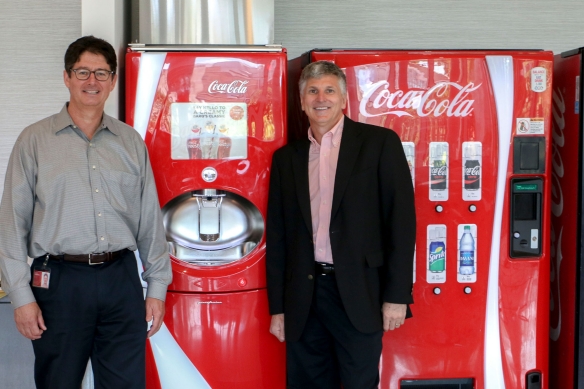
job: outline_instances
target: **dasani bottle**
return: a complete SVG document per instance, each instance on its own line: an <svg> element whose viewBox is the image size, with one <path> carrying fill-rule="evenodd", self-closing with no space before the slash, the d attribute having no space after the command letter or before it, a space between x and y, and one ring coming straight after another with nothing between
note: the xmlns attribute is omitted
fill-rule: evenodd
<svg viewBox="0 0 584 389"><path fill-rule="evenodd" d="M460 243L460 262L459 273L462 275L471 275L475 273L475 244L474 239L471 233L470 226L464 226L464 232L461 238Z"/></svg>

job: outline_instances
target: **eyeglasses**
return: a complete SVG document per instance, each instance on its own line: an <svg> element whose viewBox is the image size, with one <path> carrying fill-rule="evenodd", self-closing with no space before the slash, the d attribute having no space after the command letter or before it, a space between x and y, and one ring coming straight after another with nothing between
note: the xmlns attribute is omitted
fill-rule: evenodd
<svg viewBox="0 0 584 389"><path fill-rule="evenodd" d="M90 78L91 73L95 74L94 75L96 80L101 81L107 81L111 75L116 73L113 71L104 70L100 69L93 71L86 69L72 69L71 67L70 71L74 72L78 80L86 80Z"/></svg>

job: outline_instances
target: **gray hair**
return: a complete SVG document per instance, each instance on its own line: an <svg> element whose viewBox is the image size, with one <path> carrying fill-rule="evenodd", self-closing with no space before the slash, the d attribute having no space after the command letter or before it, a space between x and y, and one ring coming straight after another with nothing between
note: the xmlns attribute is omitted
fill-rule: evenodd
<svg viewBox="0 0 584 389"><path fill-rule="evenodd" d="M334 63L329 61L319 61L308 64L302 71L299 82L299 86L300 94L302 95L307 82L310 79L318 79L324 76L331 75L337 77L342 94L346 95L347 90L346 85L346 77L343 71Z"/></svg>

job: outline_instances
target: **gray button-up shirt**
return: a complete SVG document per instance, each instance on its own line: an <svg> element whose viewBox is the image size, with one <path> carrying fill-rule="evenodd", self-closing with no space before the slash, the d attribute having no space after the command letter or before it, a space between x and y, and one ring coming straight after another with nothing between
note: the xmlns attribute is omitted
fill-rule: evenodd
<svg viewBox="0 0 584 389"><path fill-rule="evenodd" d="M138 249L144 269L143 278L148 284L147 296L164 300L167 287L172 278L170 262L156 189L146 147L141 137L133 128L103 113L102 123L91 140L73 123L66 106L60 112L28 127L18 137L9 161L0 211L0 267L2 271L2 287L9 295L14 306L18 307L35 301L30 286L30 269L27 263L27 256L33 258L49 254L82 254L112 252L127 248L133 251Z"/></svg>

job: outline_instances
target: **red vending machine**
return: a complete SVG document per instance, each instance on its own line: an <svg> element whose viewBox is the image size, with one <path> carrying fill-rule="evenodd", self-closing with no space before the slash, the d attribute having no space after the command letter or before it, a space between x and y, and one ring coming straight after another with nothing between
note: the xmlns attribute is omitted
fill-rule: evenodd
<svg viewBox="0 0 584 389"><path fill-rule="evenodd" d="M584 311L582 304L584 300L583 241L583 221L582 216L584 201L582 192L583 162L583 124L582 120L583 66L584 47L554 56L554 65L552 148L552 157L551 256L550 347L550 388L584 388Z"/></svg>
<svg viewBox="0 0 584 389"><path fill-rule="evenodd" d="M553 54L545 51L407 51L370 50L315 50L289 63L291 92L303 65L321 59L335 62L346 73L348 100L346 113L351 119L393 129L401 138L414 182L418 223L414 272L412 317L401 329L385 333L381 363L381 389L413 388L418 389L534 389L549 388L548 368L551 153L551 115ZM305 136L307 123L292 130L292 119L288 128L297 136ZM300 118L296 103L291 101L289 118Z"/></svg>
<svg viewBox="0 0 584 389"><path fill-rule="evenodd" d="M278 46L131 45L126 58L127 122L143 135L148 148L163 214L173 271L173 281L168 290L164 324L159 333L149 339L147 357L148 389L251 389L285 388L285 346L269 333L270 319L267 300L265 272L265 222L271 159L273 152L286 143L286 51Z"/></svg>

